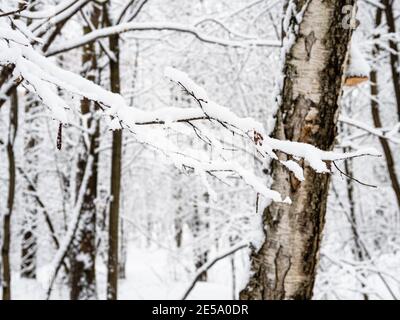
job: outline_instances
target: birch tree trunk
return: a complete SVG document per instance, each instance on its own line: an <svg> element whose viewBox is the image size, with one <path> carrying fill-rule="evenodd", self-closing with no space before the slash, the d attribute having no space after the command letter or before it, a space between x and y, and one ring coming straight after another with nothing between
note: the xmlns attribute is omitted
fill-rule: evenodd
<svg viewBox="0 0 400 320"><path fill-rule="evenodd" d="M355 0L291 0L288 5L286 21L289 22L285 35L286 60L283 68L284 80L281 90L273 137L284 140L308 143L324 150L331 150L334 145L338 115L348 49L352 31L348 22L350 17L342 13L345 5L355 6ZM240 299L270 299L274 300L289 299L311 299L317 267L318 255L324 223L328 191L330 179L329 174L318 174L309 167L307 163L303 163L305 181L300 183L291 173L276 161L272 163L273 189L291 198L293 204L272 203L263 210L263 223L265 239L260 249L252 254L252 274L246 286L240 294ZM279 160L289 160L287 155L279 154Z"/></svg>

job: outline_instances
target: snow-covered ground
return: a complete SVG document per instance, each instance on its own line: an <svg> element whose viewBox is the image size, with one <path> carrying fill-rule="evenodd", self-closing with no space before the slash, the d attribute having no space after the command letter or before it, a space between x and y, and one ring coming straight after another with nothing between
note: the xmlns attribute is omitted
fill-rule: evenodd
<svg viewBox="0 0 400 320"><path fill-rule="evenodd" d="M191 282L191 278L188 276L188 281L176 280L175 275L169 264L168 256L165 251L158 249L140 249L136 248L131 245L127 255L126 275L126 279L121 279L119 283L119 299L128 300L169 299L181 299ZM211 272L211 280L207 282L198 282L187 299L194 299L198 300L207 299L232 299L232 290L230 285L224 281L225 279L218 276L226 263L223 261L217 263L214 267L216 272ZM40 300L46 297L45 291L49 268L43 267L39 269L37 280L33 280L20 278L18 272L13 272L12 287L12 291L13 299L23 299ZM98 263L97 274L99 281L99 286L98 291L99 299L105 299L105 288L106 270L103 264ZM51 299L68 299L68 287L58 281L52 294Z"/></svg>

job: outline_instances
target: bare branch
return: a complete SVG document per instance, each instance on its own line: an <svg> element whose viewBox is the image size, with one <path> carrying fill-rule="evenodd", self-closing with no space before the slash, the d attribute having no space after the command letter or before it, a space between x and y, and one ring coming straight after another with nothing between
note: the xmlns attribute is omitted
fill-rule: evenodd
<svg viewBox="0 0 400 320"><path fill-rule="evenodd" d="M192 282L188 288L185 292L181 300L185 300L193 289L197 282L200 278L201 274L208 270L217 262L227 257L244 248L248 247L248 244L240 244L232 248L223 254L211 260L204 265L200 268L197 271L196 275L192 281Z"/></svg>
<svg viewBox="0 0 400 320"><path fill-rule="evenodd" d="M27 4L23 4L20 8L13 11L0 13L0 17L2 17L18 14L23 11L27 9ZM2 11L1 8L0 11Z"/></svg>
<svg viewBox="0 0 400 320"><path fill-rule="evenodd" d="M342 175L346 176L348 179L353 180L362 185L373 188L377 188L377 186L375 185L373 185L362 182L355 178L347 174L343 171L336 165L335 161L332 161L335 167L340 173Z"/></svg>

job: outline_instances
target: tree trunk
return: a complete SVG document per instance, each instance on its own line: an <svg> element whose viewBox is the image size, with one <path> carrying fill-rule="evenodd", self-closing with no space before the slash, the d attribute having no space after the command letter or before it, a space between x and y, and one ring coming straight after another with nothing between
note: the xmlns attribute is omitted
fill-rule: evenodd
<svg viewBox="0 0 400 320"><path fill-rule="evenodd" d="M396 42L392 40L389 41L389 46L391 50L390 55L390 63L392 75L393 85L397 106L398 118L400 122L400 81L399 60L399 56L398 58L399 53L398 46ZM385 14L389 32L394 36L396 32L396 21L394 17L392 4L394 1L387 0L383 0L383 4L385 5Z"/></svg>
<svg viewBox="0 0 400 320"><path fill-rule="evenodd" d="M236 287L236 269L235 258L235 254L232 254L230 258L231 270L232 291L232 300L237 300ZM230 237L231 246L235 245L234 244L233 238Z"/></svg>
<svg viewBox="0 0 400 320"><path fill-rule="evenodd" d="M208 233L209 226L208 221L208 216L209 208L206 208L201 216L199 210L198 201L199 201L196 195L194 201L195 202L194 207L194 212L193 217L191 222L192 228L193 237L198 247L194 249L195 261L195 266L197 270L203 267L207 263L208 259L208 250L203 248L205 247L199 242L195 239L201 237L202 233L204 234ZM207 281L208 276L207 271L205 271L200 274L198 281ZM207 204L209 200L208 192L202 195ZM205 245L207 246L210 244L206 243Z"/></svg>
<svg viewBox="0 0 400 320"><path fill-rule="evenodd" d="M107 299L112 300L117 300L118 280L118 251L119 247L118 243L119 233L119 218L120 196L121 172L122 137L122 130L114 130L112 138L111 180L111 193L112 199L110 202L108 242L108 259L107 294ZM120 71L119 48L119 34L114 34L109 37L109 46L115 57L115 61L110 60L110 90L115 93L120 93ZM107 11L105 11L105 20L106 25L111 25Z"/></svg>
<svg viewBox="0 0 400 320"><path fill-rule="evenodd" d="M36 191L34 187L37 183L36 163L38 162L36 149L38 142L37 135L33 129L33 120L26 120L25 123L26 130L25 135L25 142L24 149L25 165L28 172L33 172L32 177L32 183L27 183L26 190L23 195L25 208L22 226L21 260L21 277L25 278L34 279L36 278L36 269L37 239L36 233L37 225L37 218L38 212L37 208L38 204L34 195ZM33 95L28 95L28 99L30 99L25 106L25 113L28 117L36 112L38 105L37 101Z"/></svg>
<svg viewBox="0 0 400 320"><path fill-rule="evenodd" d="M127 250L127 239L125 227L124 220L121 219L120 226L120 240L121 238L120 245L120 251L118 264L119 268L118 273L118 278L121 279L126 279L126 270Z"/></svg>
<svg viewBox="0 0 400 320"><path fill-rule="evenodd" d="M286 42L293 40L293 45L288 50L283 70L285 76L278 107L273 137L278 139L309 143L323 150L331 150L334 145L344 73L352 30L342 23L344 18L342 10L345 5L354 5L356 1L344 0L327 1L315 0L295 0L289 2L288 10L289 28L286 32ZM252 275L247 285L240 294L240 299L270 299L274 300L289 299L311 299L313 291L320 245L324 223L330 176L326 174L318 174L303 162L305 181L300 182L285 168L276 161L272 163L273 189L291 198L293 204L272 203L263 210L263 223L265 239L260 249L252 254ZM281 153L277 155L280 160L288 160L288 156ZM304 9L303 19L299 19L295 16ZM294 14L291 10L293 3L297 9Z"/></svg>
<svg viewBox="0 0 400 320"><path fill-rule="evenodd" d="M176 246L177 248L181 248L182 244L183 232L183 222L182 215L183 211L182 204L182 188L178 185L176 190L174 190L173 198L177 207L174 211L174 216L175 214L174 221L175 240Z"/></svg>
<svg viewBox="0 0 400 320"><path fill-rule="evenodd" d="M358 224L356 216L356 211L354 195L354 187L353 182L350 178L346 178L346 188L349 206L349 211L350 215L349 215L351 227L352 235L353 233L354 245L353 252L355 259L361 262L365 260L364 254L364 250L362 246L360 236L358 230ZM353 163L352 159L346 159L345 162L345 174L349 177L353 177L352 163ZM369 297L367 293L362 293L363 299L365 300L369 300ZM361 276L365 279L366 277L365 272L362 272ZM361 287L365 289L365 283L361 283ZM343 151L351 151L346 149Z"/></svg>
<svg viewBox="0 0 400 320"><path fill-rule="evenodd" d="M9 167L9 184L8 188L7 211L4 215L3 220L3 240L1 253L2 255L3 276L2 283L2 300L11 300L11 281L10 258L11 226L11 217L13 210L14 200L15 196L16 174L14 148L14 144L18 128L18 100L17 91L15 88L11 94L10 113L10 121L8 139L7 148L7 152Z"/></svg>
<svg viewBox="0 0 400 320"><path fill-rule="evenodd" d="M36 199L34 195L33 195L35 191L33 185L37 185L37 171L34 167L38 160L36 154L35 149L38 143L36 134L33 128L33 120L26 120L25 123L26 130L25 135L24 150L25 166L29 172L35 171L32 179L32 183L27 183L26 190L23 195L25 204L24 215L22 226L21 262L21 278L36 279L37 238L36 234L37 224L37 215L38 213ZM25 106L25 113L29 118L29 115L34 114L38 106L37 100L33 94L29 94L27 98L28 100ZM27 23L28 27L32 23L32 19L28 19ZM27 2L31 4L36 0L31 0ZM36 10L33 6L32 11Z"/></svg>
<svg viewBox="0 0 400 320"><path fill-rule="evenodd" d="M87 119L87 127L93 130L89 135L88 140L90 145L86 146L84 136L81 137L81 148L77 166L76 187L78 193L81 186L89 156L93 158L91 173L83 200L81 210L79 227L74 241L71 248L70 259L71 270L70 275L70 283L71 287L70 296L71 300L86 299L97 299L95 263L96 251L96 208L95 201L97 197L98 163L98 154L96 150L99 144L99 124L96 115L97 105L87 99L81 100L81 112L84 117L90 115ZM83 74L88 80L95 82L97 65L96 48L94 43L90 43L83 47L82 64L84 69ZM94 28L98 28L101 11L96 5L91 6L90 23ZM83 30L85 35L91 31L91 27L87 24Z"/></svg>
<svg viewBox="0 0 400 320"><path fill-rule="evenodd" d="M382 147L384 154L387 168L393 190L396 197L398 207L400 210L400 186L395 166L393 154L390 146L388 140L383 138L379 138L380 143ZM377 71L373 69L370 73L370 90L372 99L371 100L371 111L374 124L375 128L382 128L382 123L380 115L379 105L378 100L379 91L378 82ZM376 19L375 25L380 26L382 19L382 10L377 8ZM379 47L376 45L373 50L373 56L377 57L379 53Z"/></svg>

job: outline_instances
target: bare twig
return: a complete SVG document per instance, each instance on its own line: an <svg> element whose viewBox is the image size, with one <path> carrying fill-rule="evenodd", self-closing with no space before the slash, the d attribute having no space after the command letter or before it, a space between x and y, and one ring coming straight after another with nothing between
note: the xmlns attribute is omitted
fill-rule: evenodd
<svg viewBox="0 0 400 320"><path fill-rule="evenodd" d="M217 262L227 257L244 248L248 247L248 244L240 244L236 246L235 246L225 253L215 258L204 265L200 268L198 270L195 277L183 296L181 300L186 300L186 299L200 278L203 273L208 270Z"/></svg>
<svg viewBox="0 0 400 320"><path fill-rule="evenodd" d="M18 14L23 11L28 8L27 4L23 4L20 8L13 11L0 13L0 17L8 16ZM1 8L0 10L2 11Z"/></svg>
<svg viewBox="0 0 400 320"><path fill-rule="evenodd" d="M335 161L332 161L335 167L340 173L342 175L346 176L348 179L353 180L358 183L365 186L373 188L377 188L377 186L375 185L373 185L362 182L355 178L347 174L343 171L336 165Z"/></svg>

